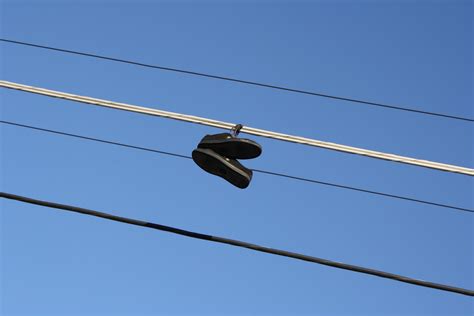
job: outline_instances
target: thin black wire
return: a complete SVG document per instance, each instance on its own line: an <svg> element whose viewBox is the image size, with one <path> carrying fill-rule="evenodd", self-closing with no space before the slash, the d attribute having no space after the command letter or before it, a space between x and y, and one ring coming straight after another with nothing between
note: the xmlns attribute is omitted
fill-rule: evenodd
<svg viewBox="0 0 474 316"><path fill-rule="evenodd" d="M451 209L461 211L474 213L474 209L471 209L454 206L427 201L413 198L401 196L381 192L358 188L337 184L311 179L293 176L264 170L252 169L255 172L281 177L318 184L340 188L350 190L371 194L392 198L404 200L419 203Z"/></svg>
<svg viewBox="0 0 474 316"><path fill-rule="evenodd" d="M41 206L74 212L138 226L159 230L197 239L226 244L249 249L260 252L272 254L324 265L355 272L362 273L415 285L470 296L474 296L474 291L467 289L460 288L407 277L382 271L333 261L297 253L271 248L236 240L194 232L177 228L114 215L74 206L45 201L3 192L0 192L0 197L8 199Z"/></svg>
<svg viewBox="0 0 474 316"><path fill-rule="evenodd" d="M186 74L197 76L234 82L244 84L268 88L280 90L295 93L321 97L350 102L374 106L396 110L447 118L471 122L474 122L474 119L451 115L402 107L387 104L337 96L310 91L285 87L234 78L221 76L198 72L174 68L149 64L94 54L47 46L20 41L0 38L0 41L14 44L27 46L49 50L66 53L95 58L134 65L139 66Z"/></svg>
<svg viewBox="0 0 474 316"><path fill-rule="evenodd" d="M470 209L449 205L443 204L407 197L369 190L343 185L326 182L279 173L264 170L254 169L250 169L253 171L259 173L301 181L351 190L376 195L419 203L451 209L461 211L474 213L474 209ZM181 158L192 159L190 156L167 152L149 148L131 145L100 139L74 134L48 129L7 121L0 120L0 123L39 131L77 138L92 141L124 147L134 149L172 156Z"/></svg>

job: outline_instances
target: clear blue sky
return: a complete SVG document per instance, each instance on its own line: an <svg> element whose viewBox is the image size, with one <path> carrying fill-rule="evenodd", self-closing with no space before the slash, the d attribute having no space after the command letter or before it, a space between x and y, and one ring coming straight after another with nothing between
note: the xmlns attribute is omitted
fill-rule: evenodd
<svg viewBox="0 0 474 316"><path fill-rule="evenodd" d="M1 36L14 39L168 66L212 73L473 118L473 1L177 1L1 1ZM1 125L1 191L105 211L187 229L229 237L446 284L474 289L474 217L467 213L257 174L248 189L242 191L202 171L190 161ZM472 298L331 268L45 208L1 200L1 315L379 315L474 315ZM227 121L344 144L464 166L473 167L473 124L218 81L1 43L1 78L31 85ZM473 208L473 178L254 137L265 148L261 158L245 162L246 166ZM189 155L203 135L221 130L38 96L1 90L1 119Z"/></svg>

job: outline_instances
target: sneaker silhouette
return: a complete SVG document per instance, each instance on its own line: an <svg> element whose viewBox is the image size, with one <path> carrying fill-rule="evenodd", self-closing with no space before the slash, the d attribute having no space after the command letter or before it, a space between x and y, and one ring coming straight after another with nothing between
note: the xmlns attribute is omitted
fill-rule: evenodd
<svg viewBox="0 0 474 316"><path fill-rule="evenodd" d="M228 158L233 159L252 159L258 157L262 153L262 149L260 145L252 140L239 138L235 137L228 133L223 133L219 134L207 135L198 143L198 148L210 149L219 154Z"/></svg>
<svg viewBox="0 0 474 316"><path fill-rule="evenodd" d="M250 183L252 176L252 171L240 164L237 160L223 156L211 149L202 148L198 148L192 151L192 158L198 166L207 172L220 177L237 187L242 189L247 188Z"/></svg>

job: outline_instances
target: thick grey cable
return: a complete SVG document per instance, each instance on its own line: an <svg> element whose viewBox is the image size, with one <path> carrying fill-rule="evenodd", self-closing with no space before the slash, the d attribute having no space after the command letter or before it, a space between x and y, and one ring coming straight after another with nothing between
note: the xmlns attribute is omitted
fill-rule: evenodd
<svg viewBox="0 0 474 316"><path fill-rule="evenodd" d="M138 226L146 227L162 231L170 232L188 237L246 248L256 251L292 258L342 269L371 275L420 286L470 296L474 296L474 291L467 289L415 279L395 274L363 267L337 262L297 253L262 246L241 241L189 231L177 228L114 215L93 210L62 204L34 199L27 197L4 192L0 192L0 197L21 202L69 211L102 218L110 220Z"/></svg>
<svg viewBox="0 0 474 316"><path fill-rule="evenodd" d="M379 159L424 167L444 171L474 176L474 169L413 158L369 150L333 143L308 138L280 133L245 126L241 129L241 133L245 133L257 136L265 137L284 141L322 148ZM144 107L123 103L77 95L36 87L16 83L7 81L0 81L0 86L11 89L73 101L127 111L156 116L209 126L229 130L231 130L236 124L205 118Z"/></svg>
<svg viewBox="0 0 474 316"><path fill-rule="evenodd" d="M470 209L466 208L443 204L407 197L386 193L380 192L359 188L312 179L300 177L258 169L251 169L253 172L301 181L344 189L386 197L409 201L419 203L461 211L474 213L474 209ZM132 145L106 140L85 136L48 129L7 121L0 120L0 123L23 128L65 136L91 141L108 144L119 146L131 149L135 149L150 152L188 159L192 159L192 157L185 155L173 153L155 149Z"/></svg>
<svg viewBox="0 0 474 316"><path fill-rule="evenodd" d="M367 101L358 99L330 95L316 92L279 86L234 78L215 75L187 70L149 64L100 55L70 50L54 47L41 45L19 41L6 39L0 39L0 41L13 44L21 45L55 51L83 56L90 57L117 62L129 64L144 67L157 69L185 74L189 75L198 76L214 79L229 81L238 83L273 89L295 93L321 97L332 99L385 108L404 111L421 114L453 119L470 122L474 122L474 119L439 113L432 112L397 106L376 102Z"/></svg>

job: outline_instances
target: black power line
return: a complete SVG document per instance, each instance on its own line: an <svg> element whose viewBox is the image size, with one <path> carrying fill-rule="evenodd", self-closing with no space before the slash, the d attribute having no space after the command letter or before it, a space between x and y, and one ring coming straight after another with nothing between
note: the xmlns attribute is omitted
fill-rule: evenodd
<svg viewBox="0 0 474 316"><path fill-rule="evenodd" d="M451 209L461 211L474 213L474 209L470 209L427 201L413 198L380 192L359 188L327 182L306 178L257 169L251 169L252 171L263 174L280 177L317 184L329 186L376 195L419 203ZM143 147L121 143L90 137L74 134L48 129L7 121L0 120L0 123L34 130L38 131L51 133L85 140L103 143L134 149L172 156L180 158L192 159L190 156L179 154Z"/></svg>
<svg viewBox="0 0 474 316"><path fill-rule="evenodd" d="M460 211L469 212L474 213L474 209L465 208L449 205L423 200L402 196L370 190L359 188L343 185L321 181L317 180L294 176L285 174L262 170L252 169L255 172L286 178L318 184L339 188L361 192L371 194L392 198L430 205L435 206L452 209Z"/></svg>
<svg viewBox="0 0 474 316"><path fill-rule="evenodd" d="M241 79L215 75L187 70L162 66L149 64L133 61L100 55L76 51L60 48L30 43L26 42L0 38L0 41L8 43L21 45L44 49L60 52L95 58L134 65L185 74L221 80L256 86L280 90L289 92L315 96L344 101L397 110L440 117L465 121L474 122L474 119L451 115L414 109L382 103L367 101L351 98L337 96L305 90L291 88Z"/></svg>
<svg viewBox="0 0 474 316"><path fill-rule="evenodd" d="M33 199L31 198L3 192L0 192L0 197L31 204L79 213L133 225L140 226L181 235L192 238L231 245L233 246L247 248L255 251L267 253L315 263L351 271L375 276L429 288L470 296L474 296L474 291L470 290L411 278L395 274L358 266L333 261L297 253L271 248L236 240L194 232L177 228L114 215L74 206L45 201Z"/></svg>

